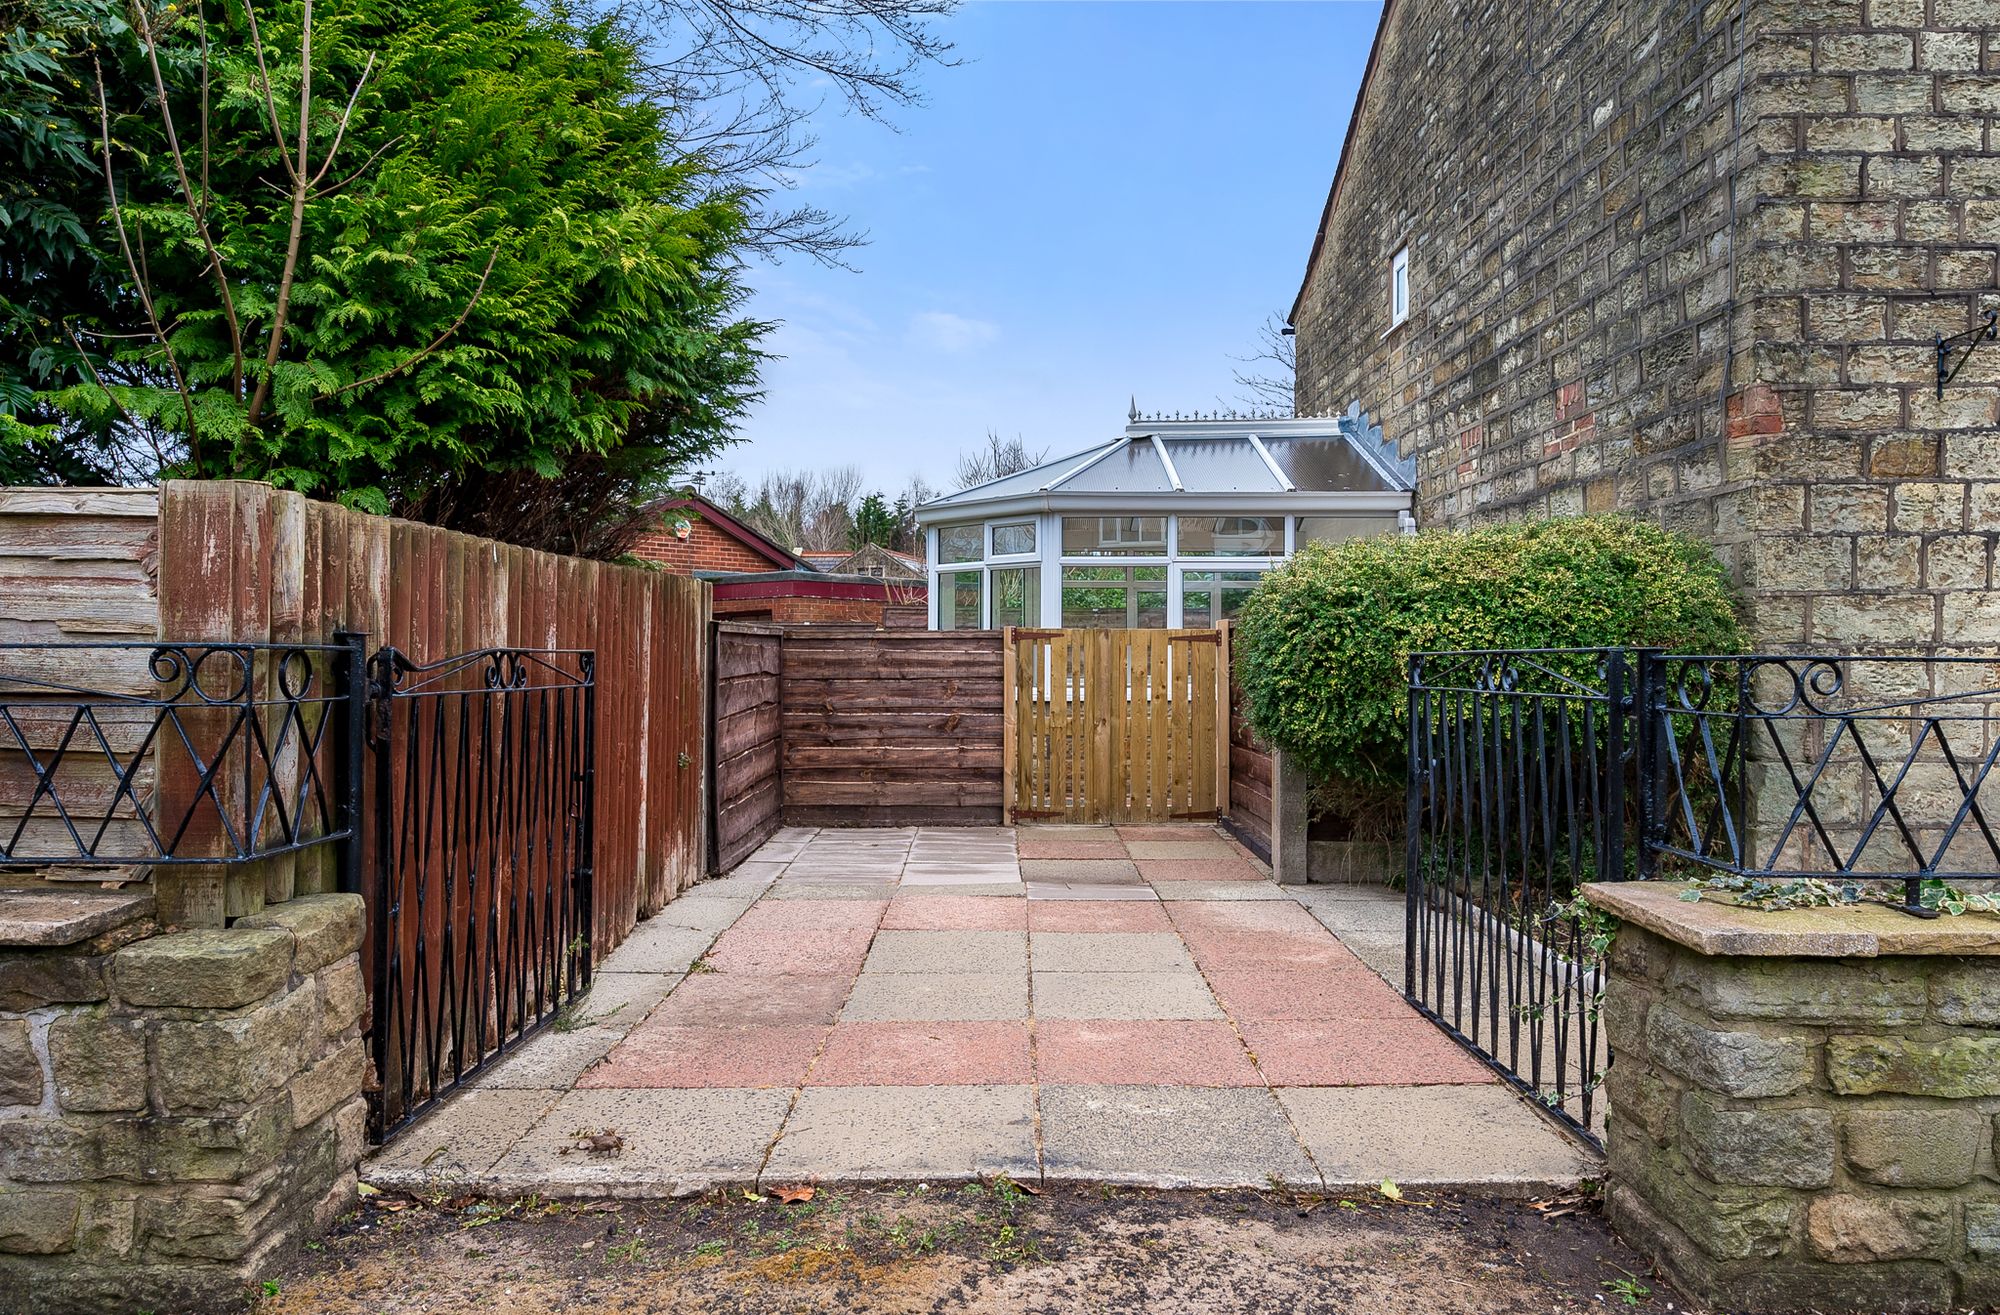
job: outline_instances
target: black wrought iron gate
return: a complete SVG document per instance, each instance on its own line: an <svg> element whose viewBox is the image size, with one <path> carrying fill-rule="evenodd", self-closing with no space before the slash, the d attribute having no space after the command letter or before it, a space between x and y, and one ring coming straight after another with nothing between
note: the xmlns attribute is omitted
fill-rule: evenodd
<svg viewBox="0 0 2000 1315"><path fill-rule="evenodd" d="M379 1087L372 1108L372 1135L383 1140L550 1020L565 999L588 986L591 969L591 874L595 729L595 661L588 651L483 649L420 665L386 646L369 659L370 927L374 994L373 1057Z"/></svg>
<svg viewBox="0 0 2000 1315"><path fill-rule="evenodd" d="M1599 1024L1603 933L1575 897L1579 884L1677 875L1717 878L1732 888L1810 902L1878 898L1924 917L1959 897L1956 885L2000 881L2000 702L1995 658L1816 655L1678 656L1640 648L1415 654L1410 667L1405 994L1416 1007L1587 1140L1600 1141L1603 1107L1597 1091L1610 1062Z"/></svg>

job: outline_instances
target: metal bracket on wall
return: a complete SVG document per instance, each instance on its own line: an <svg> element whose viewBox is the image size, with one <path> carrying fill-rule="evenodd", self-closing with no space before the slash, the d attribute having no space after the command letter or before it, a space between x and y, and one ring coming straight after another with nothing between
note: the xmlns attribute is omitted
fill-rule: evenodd
<svg viewBox="0 0 2000 1315"><path fill-rule="evenodd" d="M1947 338L1941 335L1935 337L1936 365L1936 397L1941 401L1946 387L1956 376L1970 359L1979 342L1993 340L2000 336L2000 311L1988 310L1984 312L1984 324ZM1965 344L1964 350L1955 363L1951 360L1953 351L1961 343Z"/></svg>

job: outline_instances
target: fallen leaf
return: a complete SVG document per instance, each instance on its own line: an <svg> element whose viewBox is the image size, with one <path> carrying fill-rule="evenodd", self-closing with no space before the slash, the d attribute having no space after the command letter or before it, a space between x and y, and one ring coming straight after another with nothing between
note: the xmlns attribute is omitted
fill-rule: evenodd
<svg viewBox="0 0 2000 1315"><path fill-rule="evenodd" d="M784 1204L798 1204L813 1201L815 1194L815 1188L809 1185L786 1188L774 1188L771 1194Z"/></svg>
<svg viewBox="0 0 2000 1315"><path fill-rule="evenodd" d="M746 1201L754 1203L762 1203L768 1198L750 1190L746 1189L743 1192L743 1196Z"/></svg>
<svg viewBox="0 0 2000 1315"><path fill-rule="evenodd" d="M357 1193L363 1197L373 1197L381 1195L381 1190L365 1182L357 1183Z"/></svg>
<svg viewBox="0 0 2000 1315"><path fill-rule="evenodd" d="M1401 1201L1403 1197L1403 1192L1393 1181L1385 1178L1380 1184L1379 1191L1382 1196L1393 1201Z"/></svg>

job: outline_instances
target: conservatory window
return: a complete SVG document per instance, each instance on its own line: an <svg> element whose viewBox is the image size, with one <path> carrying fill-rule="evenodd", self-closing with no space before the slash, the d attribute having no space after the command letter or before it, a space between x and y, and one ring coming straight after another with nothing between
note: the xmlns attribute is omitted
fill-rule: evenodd
<svg viewBox="0 0 2000 1315"><path fill-rule="evenodd" d="M1262 571L1216 571L1198 570L1183 572L1183 626L1193 628L1212 627L1222 620L1233 619L1264 576Z"/></svg>
<svg viewBox="0 0 2000 1315"><path fill-rule="evenodd" d="M982 628L982 573L976 570L945 573L940 576L942 588L940 592L938 630L974 630Z"/></svg>
<svg viewBox="0 0 2000 1315"><path fill-rule="evenodd" d="M1032 521L996 523L992 528L992 553L994 557L1028 554L1036 551L1036 524Z"/></svg>
<svg viewBox="0 0 2000 1315"><path fill-rule="evenodd" d="M1395 513L1362 515L1301 517L1297 521L1296 538L1299 545L1311 542L1341 542L1349 539L1393 532L1399 528Z"/></svg>
<svg viewBox="0 0 2000 1315"><path fill-rule="evenodd" d="M950 563L982 560L984 554L983 527L976 524L942 527L938 532L939 562Z"/></svg>
<svg viewBox="0 0 2000 1315"><path fill-rule="evenodd" d="M1167 617L1167 572L1165 567L1072 566L1063 568L1062 619L1063 627L1118 628L1165 628Z"/></svg>
<svg viewBox="0 0 2000 1315"><path fill-rule="evenodd" d="M1010 626L1024 627L1038 625L1040 618L1040 569L1033 567L996 569L991 572L992 624L994 628Z"/></svg>
<svg viewBox="0 0 2000 1315"><path fill-rule="evenodd" d="M1181 516L1178 525L1178 554L1188 556L1281 556L1285 553L1283 517L1219 516Z"/></svg>
<svg viewBox="0 0 2000 1315"><path fill-rule="evenodd" d="M1067 557L1086 556L1164 556L1166 552L1166 516L1065 516L1062 521L1062 554Z"/></svg>

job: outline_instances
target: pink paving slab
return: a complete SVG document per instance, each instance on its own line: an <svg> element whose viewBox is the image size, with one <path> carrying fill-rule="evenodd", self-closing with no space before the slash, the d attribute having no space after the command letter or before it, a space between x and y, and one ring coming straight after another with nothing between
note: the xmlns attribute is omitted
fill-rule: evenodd
<svg viewBox="0 0 2000 1315"><path fill-rule="evenodd" d="M1398 1019L1421 1020L1409 1004L1380 978L1367 969L1300 967L1283 969L1238 970L1234 969L1205 970L1205 975L1225 1011L1235 1020L1277 1020Z"/></svg>
<svg viewBox="0 0 2000 1315"><path fill-rule="evenodd" d="M733 928L718 939L705 958L711 967L720 972L767 974L857 974L873 935L872 928L833 929L820 931L738 930Z"/></svg>
<svg viewBox="0 0 2000 1315"><path fill-rule="evenodd" d="M1365 970L1365 964L1327 932L1218 930L1206 927L1189 927L1181 933L1198 965L1204 969L1271 969L1306 966Z"/></svg>
<svg viewBox="0 0 2000 1315"><path fill-rule="evenodd" d="M1026 1022L999 1021L963 1022L844 1022L836 1025L806 1085L832 1086L1019 1085L1031 1080L1029 1040Z"/></svg>
<svg viewBox="0 0 2000 1315"><path fill-rule="evenodd" d="M1151 901L1079 900L1028 900L1028 926L1029 932L1167 932L1173 930L1161 905Z"/></svg>
<svg viewBox="0 0 2000 1315"><path fill-rule="evenodd" d="M1324 932L1322 926L1302 906L1287 900L1261 900L1169 901L1165 903L1166 912L1176 926L1185 932L1197 928L1239 931L1292 931L1302 933Z"/></svg>
<svg viewBox="0 0 2000 1315"><path fill-rule="evenodd" d="M1215 841L1222 837L1215 827L1195 824L1136 824L1117 826L1116 831L1122 841Z"/></svg>
<svg viewBox="0 0 2000 1315"><path fill-rule="evenodd" d="M1025 859L1124 859L1127 855L1122 843L1115 839L1091 840L1052 838L1039 838L1024 836L1017 841L1018 857Z"/></svg>
<svg viewBox="0 0 2000 1315"><path fill-rule="evenodd" d="M902 894L892 902L882 924L882 930L952 931L957 930L1024 930L1027 925L1027 902L1024 898Z"/></svg>
<svg viewBox="0 0 2000 1315"><path fill-rule="evenodd" d="M1045 1084L1130 1085L1174 1085L1204 1087L1246 1087L1263 1085L1263 1080L1234 1029L1227 1022L1184 1020L1151 1021L1041 1020L1036 1023L1035 1056L1037 1080Z"/></svg>
<svg viewBox="0 0 2000 1315"><path fill-rule="evenodd" d="M584 1088L760 1088L797 1086L801 1081L829 1028L822 1026L699 1027L664 1025L648 1020L616 1046L604 1062L584 1072L577 1086Z"/></svg>
<svg viewBox="0 0 2000 1315"><path fill-rule="evenodd" d="M1250 1020L1242 1024L1243 1036L1269 1083L1275 1086L1333 1086L1470 1084L1494 1081L1493 1074L1429 1022L1415 1017L1407 1019L1354 1019L1315 1021Z"/></svg>
<svg viewBox="0 0 2000 1315"><path fill-rule="evenodd" d="M1135 859L1140 876L1147 881L1265 881L1271 880L1242 859L1176 859Z"/></svg>

